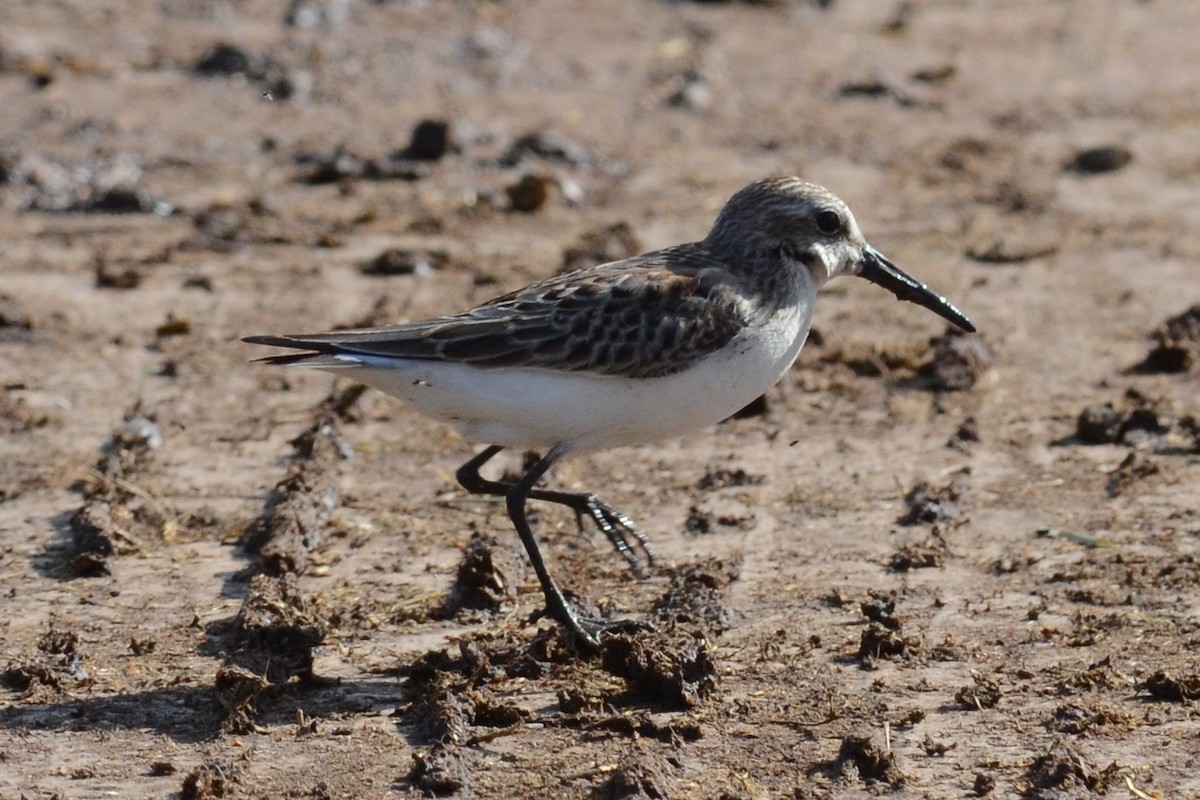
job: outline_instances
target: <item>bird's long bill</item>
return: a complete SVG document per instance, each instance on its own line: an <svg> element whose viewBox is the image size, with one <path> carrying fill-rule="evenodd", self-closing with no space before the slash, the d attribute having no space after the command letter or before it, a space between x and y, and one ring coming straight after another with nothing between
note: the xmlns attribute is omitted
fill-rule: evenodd
<svg viewBox="0 0 1200 800"><path fill-rule="evenodd" d="M858 275L890 291L901 300L908 301L924 307L930 310L968 332L975 332L975 327L965 315L944 297L933 292L927 285L916 280L891 262L878 251L868 245L864 250L864 254L859 266Z"/></svg>

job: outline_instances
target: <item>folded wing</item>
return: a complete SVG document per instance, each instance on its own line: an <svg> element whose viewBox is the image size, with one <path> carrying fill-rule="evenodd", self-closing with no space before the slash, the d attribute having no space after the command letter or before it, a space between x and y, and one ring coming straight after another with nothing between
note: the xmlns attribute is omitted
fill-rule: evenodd
<svg viewBox="0 0 1200 800"><path fill-rule="evenodd" d="M299 336L252 336L243 341L311 351L262 359L275 364L302 364L308 359L321 356L368 357L376 359L431 360L462 363L484 368L526 367L644 378L674 374L728 343L744 325L740 302L729 285L706 280L700 268L684 272L665 268L661 252L623 262L620 270L593 268L543 281L460 314L404 325Z"/></svg>

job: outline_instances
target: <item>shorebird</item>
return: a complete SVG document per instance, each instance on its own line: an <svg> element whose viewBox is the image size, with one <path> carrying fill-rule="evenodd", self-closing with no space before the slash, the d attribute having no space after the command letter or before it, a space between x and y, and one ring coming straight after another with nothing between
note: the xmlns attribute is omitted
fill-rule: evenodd
<svg viewBox="0 0 1200 800"><path fill-rule="evenodd" d="M607 631L649 626L635 621L586 619L571 606L550 574L525 511L529 499L563 505L592 520L638 572L637 548L652 562L648 541L630 518L591 493L539 489L538 482L564 456L653 442L725 420L779 381L795 361L809 333L818 288L839 275L857 275L932 311L970 333L976 328L953 304L910 276L867 243L848 205L824 188L790 176L755 181L732 196L704 239L552 277L458 314L393 326L307 335L251 336L243 341L305 351L260 359L270 364L315 368L346 376L395 396L424 414L453 426L467 439L489 445L457 470L456 479L469 493L502 496L543 590L547 611L585 647L595 649ZM514 483L484 479L479 469L505 447L542 451L546 453Z"/></svg>

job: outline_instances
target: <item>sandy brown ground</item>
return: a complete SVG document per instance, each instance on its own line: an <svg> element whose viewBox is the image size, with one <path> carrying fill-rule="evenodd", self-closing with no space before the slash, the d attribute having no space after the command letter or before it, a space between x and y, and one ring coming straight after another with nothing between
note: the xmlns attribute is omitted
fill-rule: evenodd
<svg viewBox="0 0 1200 800"><path fill-rule="evenodd" d="M1185 340L1176 373L1141 368L1158 325L1200 301L1200 6L1190 0L1084 0L732 3L600 2L295 2L251 0L9 0L0 9L0 670L0 797L650 797L1200 797L1200 501L1195 354ZM751 178L803 174L844 196L874 244L971 313L989 364L939 378L941 320L850 279L823 292L813 341L760 413L661 446L600 454L557 469L557 484L597 490L652 532L663 564L638 583L600 537L553 508L537 517L555 571L575 594L615 616L657 619L661 633L590 660L569 652L547 622L528 622L541 599L499 504L464 496L451 476L474 446L375 393L346 398L344 413L319 410L333 379L254 366L239 336L418 318L456 310L555 271L584 233L625 222L644 250L702 236L723 200ZM459 146L436 161L390 160L422 119L447 120ZM391 247L416 252L429 263L412 274L366 275L361 266ZM506 190L528 174L549 197L530 214L513 210ZM217 65L234 74L201 75L196 66L220 43L241 49ZM906 495L922 482L936 496L905 526ZM238 544L277 532L273 560ZM1076 435L1080 412L1108 402L1088 436ZM308 458L289 440L313 427L318 441ZM528 133L543 146L512 149Z"/></svg>

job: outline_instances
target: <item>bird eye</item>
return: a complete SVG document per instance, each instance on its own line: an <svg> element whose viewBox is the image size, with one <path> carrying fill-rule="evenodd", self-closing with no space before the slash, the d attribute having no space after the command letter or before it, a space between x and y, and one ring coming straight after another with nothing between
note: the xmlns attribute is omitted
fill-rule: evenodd
<svg viewBox="0 0 1200 800"><path fill-rule="evenodd" d="M837 212L828 209L820 211L816 214L815 219L816 225L819 232L826 235L834 235L841 232L842 228L842 220L840 216Z"/></svg>

